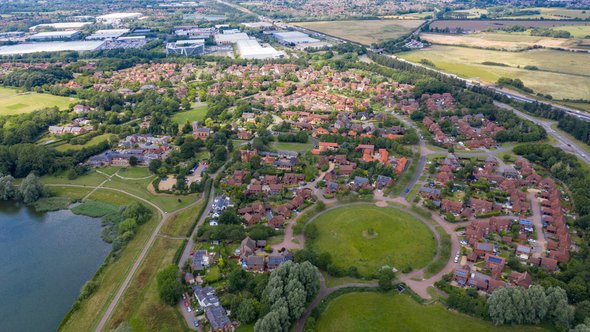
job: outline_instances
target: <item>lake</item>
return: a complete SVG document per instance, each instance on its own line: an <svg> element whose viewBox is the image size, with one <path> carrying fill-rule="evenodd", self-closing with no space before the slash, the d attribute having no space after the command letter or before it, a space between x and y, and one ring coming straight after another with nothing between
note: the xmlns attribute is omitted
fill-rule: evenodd
<svg viewBox="0 0 590 332"><path fill-rule="evenodd" d="M0 331L55 331L63 318L77 298L84 283L92 278L110 251L110 245L101 240L100 235L101 230L100 219L75 215L68 210L38 214L28 208L9 202L0 202Z"/></svg>

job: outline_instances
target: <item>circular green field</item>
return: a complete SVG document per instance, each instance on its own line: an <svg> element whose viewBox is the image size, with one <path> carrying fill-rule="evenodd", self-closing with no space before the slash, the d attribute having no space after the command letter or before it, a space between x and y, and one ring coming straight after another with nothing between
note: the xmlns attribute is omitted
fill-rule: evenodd
<svg viewBox="0 0 590 332"><path fill-rule="evenodd" d="M320 253L327 252L331 254L333 264L344 269L355 266L362 275L369 275L375 273L382 265L389 265L400 270L408 266L417 269L426 266L436 254L436 241L430 229L419 220L411 215L391 207L382 208L367 204L368 205L352 205L339 208L329 211L319 216L314 222L318 229L319 234L316 239L308 242Z"/></svg>

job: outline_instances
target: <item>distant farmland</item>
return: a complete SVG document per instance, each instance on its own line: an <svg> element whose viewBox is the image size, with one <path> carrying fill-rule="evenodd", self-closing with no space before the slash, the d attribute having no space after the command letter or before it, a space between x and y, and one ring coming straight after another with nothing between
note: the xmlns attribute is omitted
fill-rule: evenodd
<svg viewBox="0 0 590 332"><path fill-rule="evenodd" d="M590 94L590 66L586 66L590 61L590 55L586 53L567 52L543 49L521 52L508 52L462 47L436 45L430 48L403 53L398 56L413 62L419 62L423 59L431 61L438 69L470 79L477 79L489 83L494 83L501 77L520 78L526 86L531 88L536 92L549 94L558 99L586 99ZM535 67L537 70L526 70L527 66Z"/></svg>
<svg viewBox="0 0 590 332"><path fill-rule="evenodd" d="M557 21L547 20L437 20L430 24L431 29L448 29L451 31L456 31L458 27L467 32L482 31L490 29L494 30L506 28L517 25L526 27L527 28L538 28L536 27L551 28L565 26L590 25L590 22L582 21L561 20Z"/></svg>
<svg viewBox="0 0 590 332"><path fill-rule="evenodd" d="M74 98L62 97L49 94L42 94L33 92L31 93L20 93L14 89L0 87L0 115L10 115L23 113L27 113L47 107L51 107L56 106L61 109L65 109L72 103L77 100Z"/></svg>
<svg viewBox="0 0 590 332"><path fill-rule="evenodd" d="M411 32L421 25L425 21L421 20L364 20L342 21L326 21L293 23L304 28L351 41L366 45L399 38Z"/></svg>

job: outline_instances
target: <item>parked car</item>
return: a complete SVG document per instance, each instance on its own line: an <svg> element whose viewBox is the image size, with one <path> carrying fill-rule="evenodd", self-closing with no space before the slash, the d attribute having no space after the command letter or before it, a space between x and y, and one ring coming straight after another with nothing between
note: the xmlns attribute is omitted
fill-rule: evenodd
<svg viewBox="0 0 590 332"><path fill-rule="evenodd" d="M199 320L195 319L193 322L195 327L199 327L200 325L200 324Z"/></svg>
<svg viewBox="0 0 590 332"><path fill-rule="evenodd" d="M188 305L187 310L189 313L193 311L192 310L190 306L189 307Z"/></svg>

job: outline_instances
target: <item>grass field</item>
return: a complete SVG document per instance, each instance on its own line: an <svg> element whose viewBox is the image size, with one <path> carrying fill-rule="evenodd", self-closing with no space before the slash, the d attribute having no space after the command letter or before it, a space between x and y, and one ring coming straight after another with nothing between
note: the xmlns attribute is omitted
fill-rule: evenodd
<svg viewBox="0 0 590 332"><path fill-rule="evenodd" d="M83 301L79 309L73 313L66 323L60 329L60 331L89 331L93 330L112 299L116 291L123 281L133 262L144 246L149 236L160 219L159 213L152 209L153 217L145 224L139 228L135 237L129 243L123 251L120 257L114 262L110 264L98 275L97 280L99 285L97 289L87 300ZM93 200L110 203L123 202L130 203L135 199L125 194L99 189L89 197Z"/></svg>
<svg viewBox="0 0 590 332"><path fill-rule="evenodd" d="M376 272L382 265L388 265L401 269L407 266L418 268L426 266L432 259L436 251L435 238L426 225L412 216L393 208L381 208L370 205L350 205L326 212L317 218L314 222L319 231L319 236L311 244L319 253L328 252L332 255L332 262L337 266L344 268L356 266L362 275L369 275Z"/></svg>
<svg viewBox="0 0 590 332"><path fill-rule="evenodd" d="M590 18L590 11L586 10L567 9L561 8L527 8L526 10L539 10L541 14L518 16L509 16L504 18L515 19L537 19L541 18L555 20L581 19L586 19Z"/></svg>
<svg viewBox="0 0 590 332"><path fill-rule="evenodd" d="M549 38L549 37L531 36L529 32L514 33L498 32L482 32L484 33L464 34L439 34L429 33L421 34L421 38L435 44L464 46L468 47L472 47L512 51L522 51L537 45L549 48L587 48L586 44L590 41L585 41L581 39Z"/></svg>
<svg viewBox="0 0 590 332"><path fill-rule="evenodd" d="M46 107L51 107L56 106L61 109L66 109L70 104L75 102L76 98L71 98L51 95L49 94L31 93L21 94L15 89L0 87L0 115L9 115L27 113Z"/></svg>
<svg viewBox="0 0 590 332"><path fill-rule="evenodd" d="M183 319L177 309L164 304L160 299L157 289L156 276L157 272L171 264L177 249L182 245L183 241L164 238L158 238L134 278L108 324L111 328L115 328L123 321L127 321L135 331L181 331L186 329ZM184 237L192 225L197 213L201 207L201 203L172 216L167 221L162 228L161 233L174 237Z"/></svg>
<svg viewBox="0 0 590 332"><path fill-rule="evenodd" d="M55 150L62 152L70 150L74 150L76 151L80 150L84 148L91 147L97 145L102 142L107 141L111 136L116 137L116 135L110 134L105 134L97 136L96 136L89 140L87 143L78 145L69 144L69 143L64 144L56 146Z"/></svg>
<svg viewBox="0 0 590 332"><path fill-rule="evenodd" d="M494 83L501 77L520 78L526 86L531 88L536 92L551 94L554 98L561 99L566 98L573 99L586 98L590 93L590 66L586 66L590 59L590 54L557 51L544 49L522 52L507 52L460 47L435 45L429 48L400 54L401 57L414 62L418 62L422 59L427 59L433 62L438 69L466 78L477 79L490 83ZM484 65L485 60L505 64L505 67ZM540 70L527 70L523 67L528 65L537 66Z"/></svg>
<svg viewBox="0 0 590 332"><path fill-rule="evenodd" d="M313 147L313 143L310 142L306 143L293 143L277 142L273 142L271 145L272 148L276 150L283 150L300 152L304 152L309 150Z"/></svg>
<svg viewBox="0 0 590 332"><path fill-rule="evenodd" d="M105 215L113 213L118 211L119 207L110 203L103 202L99 201L88 200L72 208L71 211L75 214L83 215L96 218L105 216Z"/></svg>
<svg viewBox="0 0 590 332"><path fill-rule="evenodd" d="M553 29L556 30L562 30L570 32L570 33L573 37L580 38L590 38L590 25L587 25L583 26L564 26L557 28ZM590 41L585 42L590 44Z"/></svg>
<svg viewBox="0 0 590 332"><path fill-rule="evenodd" d="M195 121L204 121L207 111L207 106L200 106L187 111L180 112L176 113L172 116L172 121L180 125L184 125L188 121L189 123Z"/></svg>
<svg viewBox="0 0 590 332"><path fill-rule="evenodd" d="M366 45L379 42L396 39L411 32L423 23L423 20L358 20L354 21L329 21L309 22L293 23L296 25L315 31Z"/></svg>
<svg viewBox="0 0 590 332"><path fill-rule="evenodd" d="M514 332L546 331L543 327L511 326L495 326L491 323L472 317L451 311L439 304L427 305L421 305L405 294L383 293L369 292L371 293L351 293L343 295L331 301L318 320L316 326L316 330L324 332L335 331L399 331L458 332L466 331L479 332L501 331Z"/></svg>

